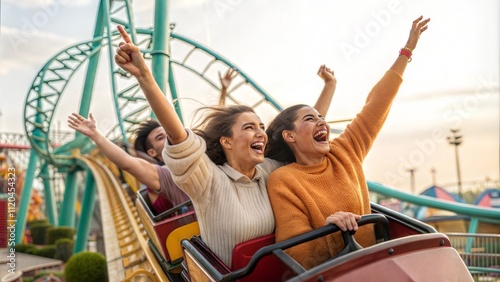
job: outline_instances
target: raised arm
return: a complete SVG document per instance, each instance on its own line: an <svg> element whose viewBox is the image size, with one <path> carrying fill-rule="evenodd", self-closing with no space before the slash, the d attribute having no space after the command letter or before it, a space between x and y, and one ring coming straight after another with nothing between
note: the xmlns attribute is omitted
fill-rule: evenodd
<svg viewBox="0 0 500 282"><path fill-rule="evenodd" d="M428 28L427 24L430 22L430 18L423 20L423 16L420 17L413 21L411 30L410 31L409 37L404 47L402 48L398 57L390 69L391 70L397 73L401 76L403 76L403 74L409 61L411 61L411 56L416 47L421 34Z"/></svg>
<svg viewBox="0 0 500 282"><path fill-rule="evenodd" d="M97 129L96 122L92 114L89 115L89 120L76 113L74 113L68 117L68 123L69 127L74 129L89 137L98 146L102 153L121 169L125 170L134 176L140 182L155 190L160 190L160 184L158 174L155 165L148 162L142 159L131 156L118 146L102 135L102 133Z"/></svg>
<svg viewBox="0 0 500 282"><path fill-rule="evenodd" d="M314 107L319 113L325 117L327 113L331 103L331 101L335 91L337 82L333 71L329 68L322 64L319 69L317 74L324 80L325 84L323 89Z"/></svg>
<svg viewBox="0 0 500 282"><path fill-rule="evenodd" d="M238 74L238 72L233 68L229 68L224 75L223 77L219 71L219 75L221 86L221 91L219 100L218 105L221 106L225 105L225 100L227 96L227 91L232 81Z"/></svg>
<svg viewBox="0 0 500 282"><path fill-rule="evenodd" d="M187 134L182 123L178 117L173 107L168 101L156 82L139 49L131 40L128 34L122 26L117 27L122 36L124 42L120 42L119 46L116 51L115 57L115 61L120 67L133 75L137 80L149 104L166 133L171 144L177 144L183 141L187 138Z"/></svg>
<svg viewBox="0 0 500 282"><path fill-rule="evenodd" d="M356 149L355 153L358 155L359 159L364 159L381 129L388 115L392 103L397 93L402 82L402 76L411 57L412 53L416 46L422 32L427 29L427 25L430 19L423 20L421 16L413 21L408 40L393 64L385 74L371 90L368 96L364 107L351 124L348 125L341 137L348 137L349 140L345 138L333 139L331 143L346 142L348 143L338 146L338 148L347 148L346 146ZM349 146L345 144L357 143L355 146Z"/></svg>

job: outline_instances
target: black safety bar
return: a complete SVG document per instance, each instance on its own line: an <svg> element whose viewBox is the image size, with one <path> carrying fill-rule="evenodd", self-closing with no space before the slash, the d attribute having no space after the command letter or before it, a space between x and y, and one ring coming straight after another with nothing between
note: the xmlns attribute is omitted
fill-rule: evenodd
<svg viewBox="0 0 500 282"><path fill-rule="evenodd" d="M185 249L189 251L194 258L202 265L211 277L220 282L233 281L239 278L249 275L256 267L259 261L264 257L272 253L276 250L284 250L289 248L318 238L341 230L335 225L331 224L300 235L278 243L261 248L253 255L248 264L244 267L226 274L222 274L213 266L207 260L189 241L185 239L181 243ZM362 216L360 220L357 221L358 225L363 225L369 222L382 225L382 229L388 230L389 226L387 218L381 214L368 214ZM297 268L295 263L289 267L293 269ZM389 240L388 235L383 239Z"/></svg>

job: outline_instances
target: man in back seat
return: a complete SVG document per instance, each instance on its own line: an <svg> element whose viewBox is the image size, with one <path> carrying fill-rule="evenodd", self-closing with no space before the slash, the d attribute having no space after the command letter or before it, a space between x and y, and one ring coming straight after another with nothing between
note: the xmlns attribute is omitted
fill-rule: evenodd
<svg viewBox="0 0 500 282"><path fill-rule="evenodd" d="M189 199L187 195L179 189L172 180L170 172L166 166L162 165L161 149L157 155L155 148L158 148L158 143L162 149L166 135L162 127L155 120L148 120L142 123L137 132L141 134L139 142L145 144L144 153L155 159L159 163L153 163L139 157L135 157L130 155L117 145L106 138L96 127L96 121L91 112L88 119L74 112L68 119L68 125L74 129L89 137L99 148L102 153L121 169L126 171L133 175L138 181L146 185L152 206L153 211L157 214L162 212ZM155 124L159 125L155 128ZM149 134L145 134L148 130ZM136 149L138 142L136 142Z"/></svg>
<svg viewBox="0 0 500 282"><path fill-rule="evenodd" d="M166 133L162 126L155 120L149 119L141 123L136 131L136 138L133 146L139 155L144 154L155 161L146 161L144 158L131 156L115 144L106 138L97 128L96 121L91 112L88 119L74 112L68 119L68 125L72 128L89 137L98 146L102 153L121 169L133 175L136 179L147 187L152 209L155 214L159 214L190 199L173 181L170 171L164 164L162 156L162 152L166 138ZM220 75L221 89L219 105L224 105L227 92L233 78L237 77L238 73L235 69L228 69L224 76Z"/></svg>

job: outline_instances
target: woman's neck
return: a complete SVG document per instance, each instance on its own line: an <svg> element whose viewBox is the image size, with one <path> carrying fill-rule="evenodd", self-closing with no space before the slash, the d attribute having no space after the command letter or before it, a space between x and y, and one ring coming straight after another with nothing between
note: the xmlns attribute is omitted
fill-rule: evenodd
<svg viewBox="0 0 500 282"><path fill-rule="evenodd" d="M247 165L240 163L228 160L228 163L232 168L251 179L254 177L256 170L256 168L254 164L250 165Z"/></svg>
<svg viewBox="0 0 500 282"><path fill-rule="evenodd" d="M307 166L308 165L313 165L318 164L322 162L325 156L324 155L320 155L314 156L302 154L295 154L296 163L298 164Z"/></svg>

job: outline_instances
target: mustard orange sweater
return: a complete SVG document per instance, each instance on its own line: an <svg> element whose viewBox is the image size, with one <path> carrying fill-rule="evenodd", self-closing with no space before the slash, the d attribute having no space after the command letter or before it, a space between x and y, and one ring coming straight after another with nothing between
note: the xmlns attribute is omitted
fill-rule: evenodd
<svg viewBox="0 0 500 282"><path fill-rule="evenodd" d="M306 166L293 163L278 169L270 175L267 185L276 223L276 241L279 242L323 226L327 216L339 211L345 211L363 215L371 212L368 189L362 167L362 163L382 126L388 114L392 102L402 81L401 75L389 70L378 83L372 89L362 110L340 136L330 141L330 151L326 155L321 163ZM336 233L291 248L285 251L301 264L308 269L325 261L340 252L344 246L340 233ZM372 226L366 226L359 229L355 235L356 240L363 246L368 246L376 243Z"/></svg>

